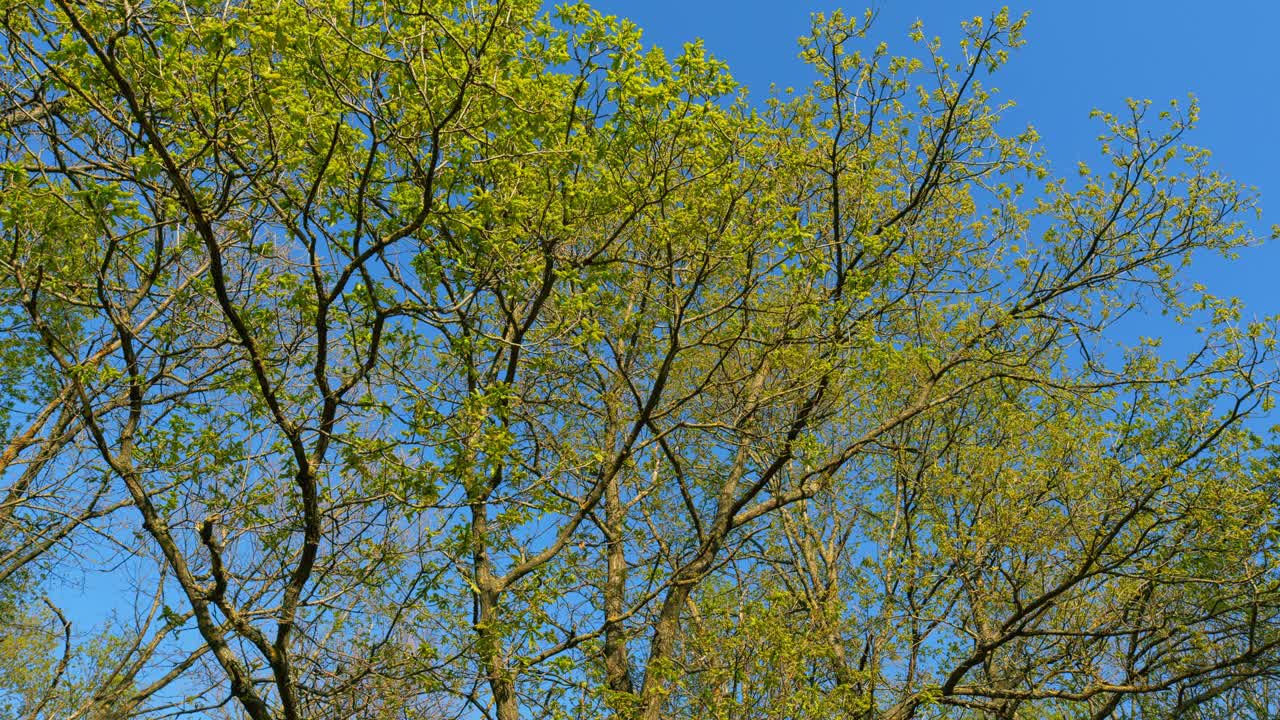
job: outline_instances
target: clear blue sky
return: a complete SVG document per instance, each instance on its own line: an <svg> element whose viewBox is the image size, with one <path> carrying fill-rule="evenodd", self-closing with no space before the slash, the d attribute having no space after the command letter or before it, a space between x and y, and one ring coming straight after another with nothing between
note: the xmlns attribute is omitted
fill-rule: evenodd
<svg viewBox="0 0 1280 720"><path fill-rule="evenodd" d="M1018 125L1033 124L1039 131L1051 162L1058 168L1074 168L1077 160L1095 161L1098 125L1087 117L1092 108L1121 111L1126 97L1150 98L1158 105L1194 92L1201 104L1201 124L1188 141L1213 150L1214 166L1240 182L1259 188L1265 215L1255 226L1261 235L1280 218L1280 3L1273 0L1223 0L1213 3L1189 0L1043 0L1008 4L1013 14L1031 11L1025 46L1016 53L1008 67L985 82L1019 105L1010 118ZM868 1L845 3L790 0L598 0L591 4L606 13L627 16L644 28L647 42L673 49L694 38L704 39L710 51L727 61L735 77L762 98L771 83L800 87L812 80L797 56L796 39L807 30L810 13L841 8L850 13L861 13ZM1280 243L1243 253L1236 263L1200 261L1190 274L1219 293L1242 296L1250 315L1280 314L1280 293L1272 290L1280 263ZM882 0L872 5L880 14L872 36L907 54L907 27L918 18L924 22L926 35L957 38L959 21L1000 8L1000 0Z"/></svg>

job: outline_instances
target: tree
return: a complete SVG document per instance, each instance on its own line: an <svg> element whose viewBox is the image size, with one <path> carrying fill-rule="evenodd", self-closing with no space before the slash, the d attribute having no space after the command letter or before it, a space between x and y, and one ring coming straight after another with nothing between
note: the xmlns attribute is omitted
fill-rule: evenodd
<svg viewBox="0 0 1280 720"><path fill-rule="evenodd" d="M872 17L817 16L801 50L818 78L810 90L753 105L700 43L672 58L642 44L638 27L574 4L543 12L535 1L70 3L4 2L1 315L5 328L0 583L35 646L64 635L62 663L0 673L13 706L31 717L158 717L177 712L247 718L664 717L1066 718L1270 716L1280 652L1274 449L1255 421L1271 409L1275 341L1269 323L1242 323L1239 304L1184 284L1179 271L1199 251L1229 252L1255 241L1244 220L1255 201L1184 141L1197 109L1130 103L1123 115L1100 114L1106 168L1066 179L1050 172L1030 130L1007 136L985 79L1021 42L1022 22L1002 11L967 23L956 60L914 28L918 59L867 41ZM74 615L37 597L111 565L121 617L101 640L74 635ZM1200 326L1196 351L1178 360L1152 340L1116 342L1116 320L1145 309Z"/></svg>

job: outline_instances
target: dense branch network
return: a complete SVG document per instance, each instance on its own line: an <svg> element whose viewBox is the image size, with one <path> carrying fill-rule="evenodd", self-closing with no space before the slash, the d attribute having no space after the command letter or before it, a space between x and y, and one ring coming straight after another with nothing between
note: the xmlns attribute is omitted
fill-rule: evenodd
<svg viewBox="0 0 1280 720"><path fill-rule="evenodd" d="M92 3L3 0L0 102L0 713L27 718L492 718L992 718L1275 717L1280 646L1274 446L1261 430L1276 373L1273 328L1179 276L1194 254L1247 246L1253 199L1186 143L1196 107L1101 113L1105 167L1060 179L1038 153L1034 131L1006 135L988 80L1021 42L1022 22L1002 11L967 23L955 56L913 28L914 58L874 43L873 16L817 15L800 49L816 80L805 92L751 101L700 43L672 57L643 45L636 26L575 4L547 11L527 0L326 3L194 2ZM1185 356L1117 338L1121 319L1153 310L1202 327ZM106 617L68 601L77 585L101 588L114 604Z"/></svg>

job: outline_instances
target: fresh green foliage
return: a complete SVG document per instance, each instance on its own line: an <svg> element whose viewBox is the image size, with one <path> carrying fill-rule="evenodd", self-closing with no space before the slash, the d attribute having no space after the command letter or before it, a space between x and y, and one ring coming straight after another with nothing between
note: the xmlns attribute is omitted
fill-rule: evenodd
<svg viewBox="0 0 1280 720"><path fill-rule="evenodd" d="M1197 107L1136 102L1099 116L1101 163L1058 174L1042 156L1034 129L1010 132L990 81L1022 42L1023 21L1002 11L966 22L957 49L912 28L907 55L874 39L872 16L818 15L799 49L815 80L804 90L752 100L704 45L652 49L635 26L577 3L547 9L532 0L345 2L0 0L0 479L0 712L22 717L475 718L1263 718L1280 712L1280 584L1276 448L1262 428L1276 374L1274 328L1181 276L1194 256L1251 245L1251 193L1213 171L1206 151L1187 144ZM1124 319L1145 313L1179 329L1175 353L1153 338L1124 342ZM110 585L109 615L72 607L77 584Z"/></svg>

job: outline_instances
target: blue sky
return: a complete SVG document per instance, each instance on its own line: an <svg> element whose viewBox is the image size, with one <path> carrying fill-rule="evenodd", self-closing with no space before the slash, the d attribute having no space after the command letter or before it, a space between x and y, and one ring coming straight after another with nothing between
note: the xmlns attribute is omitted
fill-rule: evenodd
<svg viewBox="0 0 1280 720"><path fill-rule="evenodd" d="M1095 138L1101 126L1087 117L1092 108L1121 111L1126 98L1150 98L1158 107L1193 92L1201 103L1201 123L1188 141L1213 150L1213 167L1261 192L1264 217L1253 225L1261 235L1280 218L1280 3L1265 0L1209 2L1184 0L1044 0L1009 4L1011 13L1031 12L1025 44L999 74L984 81L1018 104L1009 117L1015 126L1033 124L1040 133L1051 163L1060 170L1073 170L1077 161L1097 159ZM735 77L762 98L771 83L799 88L812 80L797 56L796 39L807 30L810 13L838 8L860 14L867 2L847 4L801 0L597 0L591 4L602 11L631 18L644 28L646 41L672 49L698 37L704 39L710 51L727 61ZM1245 302L1247 315L1280 314L1280 294L1272 289L1280 264L1279 242L1244 252L1237 262L1200 259L1189 274L1220 294L1239 295ZM960 20L992 13L1001 3L976 0L880 0L873 41L883 40L899 52L908 53L907 29L916 18L924 21L926 34L956 39Z"/></svg>

